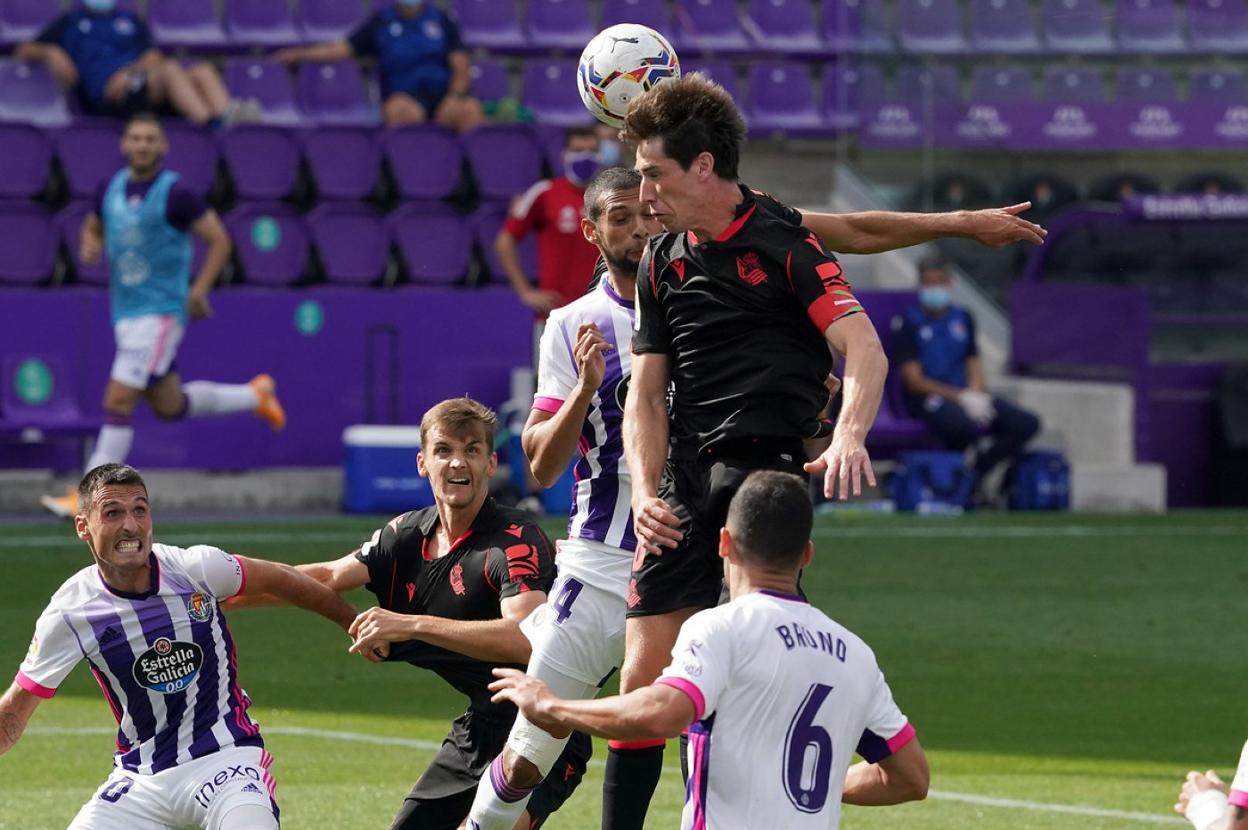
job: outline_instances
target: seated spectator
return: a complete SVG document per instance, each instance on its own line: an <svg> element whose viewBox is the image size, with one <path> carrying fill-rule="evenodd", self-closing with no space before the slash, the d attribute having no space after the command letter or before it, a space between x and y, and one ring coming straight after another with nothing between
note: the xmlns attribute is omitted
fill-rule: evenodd
<svg viewBox="0 0 1248 830"><path fill-rule="evenodd" d="M383 116L386 124L395 125L433 122L457 131L467 130L480 124L484 118L480 102L471 96L471 58L461 39L458 27L446 12L423 0L399 0L393 7L381 9L345 40L312 46L281 49L273 57L290 64L306 61L333 61L369 56L377 61L383 99Z"/></svg>
<svg viewBox="0 0 1248 830"><path fill-rule="evenodd" d="M893 364L899 367L910 414L923 420L950 450L962 451L976 443L982 427L988 429L993 441L978 455L973 466L981 487L986 475L1002 462L1019 456L1024 445L1038 432L1040 423L1036 416L986 391L982 366L978 355L974 319L966 309L952 304L950 275L943 259L925 259L919 263L920 301L905 312L895 340Z"/></svg>
<svg viewBox="0 0 1248 830"><path fill-rule="evenodd" d="M84 0L83 7L74 9L52 22L33 42L19 45L14 54L18 59L45 62L58 81L66 87L76 87L86 113L126 118L141 111L156 110L179 115L197 125L211 125L236 121L254 121L260 117L257 102L232 100L217 71L205 62L188 69L151 46L151 36L146 24L132 12L117 10L116 0Z"/></svg>

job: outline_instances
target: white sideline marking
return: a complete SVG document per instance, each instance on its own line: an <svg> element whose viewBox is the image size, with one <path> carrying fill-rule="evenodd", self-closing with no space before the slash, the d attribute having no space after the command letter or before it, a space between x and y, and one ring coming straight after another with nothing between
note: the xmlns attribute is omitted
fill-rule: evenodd
<svg viewBox="0 0 1248 830"><path fill-rule="evenodd" d="M952 801L989 807L1117 819L1155 824L1186 824L1182 818L1147 813L992 797L980 795L933 790L927 796L935 800ZM365 733L289 726L269 726L262 729L266 734L314 738L338 741L402 747L434 752L441 747L441 742L410 738L374 735ZM34 726L24 732L28 735L63 736L114 735L116 730L105 727L66 727ZM606 765L601 761L594 760L591 765L597 767ZM665 768L665 772L674 772L676 768Z"/></svg>
<svg viewBox="0 0 1248 830"><path fill-rule="evenodd" d="M920 526L838 527L834 524L815 528L815 535L839 538L1048 538L1069 537L1112 538L1183 537L1239 537L1245 533L1245 526L1196 525L1152 527L1147 525L1112 527L1077 525L1053 526L964 526L956 524L944 525L926 523ZM157 541L175 544L287 544L333 542L361 543L367 539L368 531L356 533L343 531L275 532L231 532L227 529L206 530L190 535L178 532L161 536ZM31 547L50 548L80 547L83 543L70 534L67 527L65 536L38 535L0 536L0 550Z"/></svg>

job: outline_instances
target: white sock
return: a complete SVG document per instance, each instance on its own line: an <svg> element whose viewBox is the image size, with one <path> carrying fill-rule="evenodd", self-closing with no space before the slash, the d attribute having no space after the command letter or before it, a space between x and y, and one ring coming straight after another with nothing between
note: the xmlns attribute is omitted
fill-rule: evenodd
<svg viewBox="0 0 1248 830"><path fill-rule="evenodd" d="M108 463L124 463L132 446L133 438L133 427L128 423L123 424L105 423L101 428L86 467L87 472L98 466Z"/></svg>
<svg viewBox="0 0 1248 830"><path fill-rule="evenodd" d="M183 390L187 400L187 416L191 417L223 414L253 410L261 404L258 394L247 384L225 384L203 381L195 381L184 384Z"/></svg>
<svg viewBox="0 0 1248 830"><path fill-rule="evenodd" d="M468 826L474 830L511 830L527 806L532 792L513 788L505 782L502 769L502 755L500 754L481 777L469 816Z"/></svg>

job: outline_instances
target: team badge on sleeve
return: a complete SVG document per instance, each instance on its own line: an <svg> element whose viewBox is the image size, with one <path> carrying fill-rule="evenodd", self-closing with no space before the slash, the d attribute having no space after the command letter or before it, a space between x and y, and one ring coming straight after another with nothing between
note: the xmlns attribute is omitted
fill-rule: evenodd
<svg viewBox="0 0 1248 830"><path fill-rule="evenodd" d="M40 645L38 637L34 636L31 641L28 649L27 656L27 660L34 659L38 654L40 649Z"/></svg>

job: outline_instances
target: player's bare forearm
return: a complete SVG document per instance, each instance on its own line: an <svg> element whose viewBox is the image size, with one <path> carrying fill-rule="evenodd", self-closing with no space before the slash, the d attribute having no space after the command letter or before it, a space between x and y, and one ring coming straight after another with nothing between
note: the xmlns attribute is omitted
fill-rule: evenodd
<svg viewBox="0 0 1248 830"><path fill-rule="evenodd" d="M499 679L489 686L495 693L494 701L509 701L515 704L530 721L553 734L571 729L583 731L601 737L623 740L650 740L674 737L692 722L696 714L693 703L684 693L665 685L653 685L622 695L592 700L563 700L554 695L542 682L514 670L495 669L494 673Z"/></svg>
<svg viewBox="0 0 1248 830"><path fill-rule="evenodd" d="M626 461L632 478L634 505L641 499L657 496L659 484L668 453L669 429L666 401L668 374L667 355L645 354L634 356L630 390L626 398L622 429Z"/></svg>
<svg viewBox="0 0 1248 830"><path fill-rule="evenodd" d="M888 368L888 361L874 328L869 319L864 314L854 314L832 323L826 333L830 345L845 356L845 367L842 385L842 406L837 425L838 432L843 430L858 441L863 441L875 419L881 401Z"/></svg>
<svg viewBox="0 0 1248 830"><path fill-rule="evenodd" d="M18 742L30 718L40 702L40 698L26 691L14 681L0 699L0 755L6 752Z"/></svg>
<svg viewBox="0 0 1248 830"><path fill-rule="evenodd" d="M331 589L287 564L238 557L243 563L247 578L244 595L269 594L288 604L302 608L327 618L347 631L357 616L357 610Z"/></svg>
<svg viewBox="0 0 1248 830"><path fill-rule="evenodd" d="M527 663L531 654L531 644L521 631L517 621L506 619L479 621L467 621L423 615L413 618L415 622L411 639L415 639L486 662L518 664Z"/></svg>
<svg viewBox="0 0 1248 830"><path fill-rule="evenodd" d="M554 415L536 410L531 413L522 433L522 445L534 477L544 487L551 487L567 467L577 451L578 441L596 390L578 383L572 394Z"/></svg>
<svg viewBox="0 0 1248 830"><path fill-rule="evenodd" d="M511 286L520 296L524 296L532 287L522 267L518 251L517 241L511 234L504 230L499 233L495 240L495 252Z"/></svg>
<svg viewBox="0 0 1248 830"><path fill-rule="evenodd" d="M994 248L1014 241L1042 242L1046 232L1038 225L1019 218L1017 214L1030 207L1030 202L1009 207L975 211L961 211L937 213L910 213L879 211L869 211L838 215L803 211L803 226L815 232L831 250L843 253L869 254L904 248L944 238L969 238Z"/></svg>
<svg viewBox="0 0 1248 830"><path fill-rule="evenodd" d="M924 752L916 739L912 739L895 753L879 763L860 762L851 766L847 771L842 797L844 803L862 806L887 806L926 798L930 782L930 774Z"/></svg>

